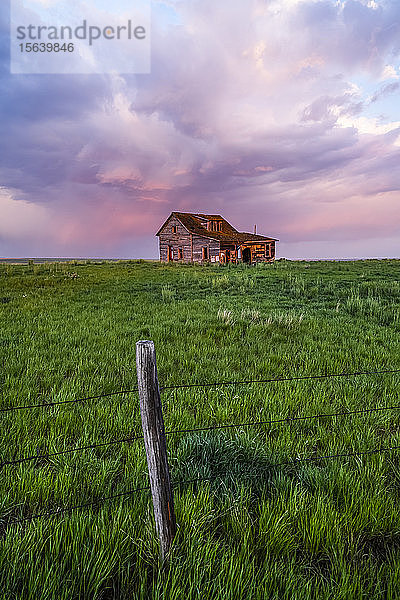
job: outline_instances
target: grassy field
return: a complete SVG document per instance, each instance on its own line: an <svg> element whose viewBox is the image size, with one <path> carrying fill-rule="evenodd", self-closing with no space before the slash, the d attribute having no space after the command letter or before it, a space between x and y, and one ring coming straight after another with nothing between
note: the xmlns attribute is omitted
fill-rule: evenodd
<svg viewBox="0 0 400 600"><path fill-rule="evenodd" d="M143 446L141 440L2 467L0 483L0 598L6 600L216 599L400 599L400 473L399 452L278 465L294 458L368 450L400 444L399 410L391 410L350 417L322 418L283 424L169 436L168 447L173 481L215 476L215 480L180 486L175 491L178 532L168 568L159 569L151 503L146 491L89 509L12 525L10 521L124 492L148 484ZM262 267L174 266L140 262L0 266L1 408L94 396L136 387L135 341L152 338L156 344L160 385L312 375L345 371L400 369L400 261L326 262L280 262ZM162 394L165 423L168 430L398 405L399 374L378 375L167 391ZM141 430L137 395L131 393L81 403L1 413L0 455L3 461L123 438Z"/></svg>

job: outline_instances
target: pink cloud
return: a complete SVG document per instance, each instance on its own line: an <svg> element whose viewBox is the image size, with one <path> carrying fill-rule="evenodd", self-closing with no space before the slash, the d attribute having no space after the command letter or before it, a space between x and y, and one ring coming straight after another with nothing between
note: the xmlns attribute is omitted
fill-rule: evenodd
<svg viewBox="0 0 400 600"><path fill-rule="evenodd" d="M3 106L6 147L0 169L0 182L20 200L37 209L46 219L31 219L47 254L84 252L91 254L137 251L146 235L148 252L155 257L157 248L153 233L172 210L221 212L240 229L249 230L257 223L259 230L292 243L344 238L365 240L374 231L391 238L397 233L400 175L397 167L400 156L399 135L393 122L381 124L366 112L366 107L397 91L397 83L382 87L381 76L389 61L399 57L398 35L399 5L391 0L377 9L353 0L340 4L319 1L283 2L193 0L173 3L181 24L166 29L154 12L153 69L151 76L134 77L43 79L17 78L6 82L10 100ZM369 97L352 82L353 75L362 73L376 83L376 93ZM16 225L14 242L20 232L21 248L25 247L23 226ZM50 218L58 234L53 236L46 220ZM33 101L26 105L27 90Z"/></svg>

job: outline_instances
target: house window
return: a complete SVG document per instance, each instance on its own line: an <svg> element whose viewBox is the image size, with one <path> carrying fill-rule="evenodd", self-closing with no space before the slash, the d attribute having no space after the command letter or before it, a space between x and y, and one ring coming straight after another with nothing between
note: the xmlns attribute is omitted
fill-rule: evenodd
<svg viewBox="0 0 400 600"><path fill-rule="evenodd" d="M209 258L209 251L208 247L203 247L202 250L202 260L208 260Z"/></svg>
<svg viewBox="0 0 400 600"><path fill-rule="evenodd" d="M174 225L172 227L172 233L177 233L177 227L178 226Z"/></svg>
<svg viewBox="0 0 400 600"><path fill-rule="evenodd" d="M208 221L207 225L207 229L210 231L222 231L222 221Z"/></svg>
<svg viewBox="0 0 400 600"><path fill-rule="evenodd" d="M178 248L178 260L182 260L183 258L183 250L182 248Z"/></svg>

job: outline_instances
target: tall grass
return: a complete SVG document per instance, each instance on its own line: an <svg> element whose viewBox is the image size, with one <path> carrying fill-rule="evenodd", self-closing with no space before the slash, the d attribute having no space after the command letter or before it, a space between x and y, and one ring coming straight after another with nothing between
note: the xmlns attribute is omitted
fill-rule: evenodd
<svg viewBox="0 0 400 600"><path fill-rule="evenodd" d="M397 598L400 581L400 518L398 508L400 465L397 453L303 463L292 458L370 449L400 444L400 414L395 410L361 416L328 418L222 431L172 435L167 438L173 482L207 477L212 480L176 487L175 498L179 528L168 568L160 569L150 498L147 491L66 515L12 525L6 523L50 508L56 509L124 492L147 484L145 456L141 440L2 468L0 484L0 588L4 598L57 600L266 598L307 599ZM400 292L397 261L369 261L350 263L312 263L281 261L261 268L177 266L128 261L117 263L0 265L0 338L2 407L73 399L136 387L134 343L139 339L155 340L161 384L242 380L360 370L400 368L398 349ZM166 429L171 430L398 404L398 374L311 381L301 381L165 391L162 396ZM0 454L3 460L114 440L141 431L137 394L122 395L63 406L1 414Z"/></svg>

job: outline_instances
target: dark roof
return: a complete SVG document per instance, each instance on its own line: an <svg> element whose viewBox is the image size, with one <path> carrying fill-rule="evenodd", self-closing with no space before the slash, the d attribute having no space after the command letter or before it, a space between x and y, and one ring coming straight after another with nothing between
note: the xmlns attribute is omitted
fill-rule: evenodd
<svg viewBox="0 0 400 600"><path fill-rule="evenodd" d="M220 215L208 215L197 213L187 213L177 212L173 211L167 220L162 226L156 235L159 235L164 226L171 217L175 216L189 232L200 236L227 242L233 241L243 243L249 241L279 241L274 238L243 232L239 232L234 228ZM214 220L222 221L222 231L208 231L201 223L201 219Z"/></svg>

